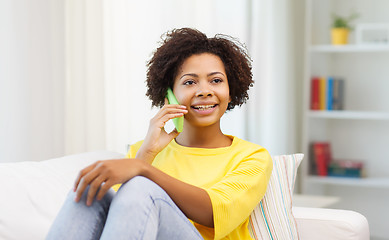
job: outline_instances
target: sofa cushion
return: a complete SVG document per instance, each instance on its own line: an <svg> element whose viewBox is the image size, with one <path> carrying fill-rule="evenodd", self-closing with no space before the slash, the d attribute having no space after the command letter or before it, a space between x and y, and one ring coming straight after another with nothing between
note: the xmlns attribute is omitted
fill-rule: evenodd
<svg viewBox="0 0 389 240"><path fill-rule="evenodd" d="M81 169L90 164L98 160L121 158L125 156L118 153L105 151L92 152L73 155L37 162L0 163L0 190L1 194L0 203L0 239L14 240L33 239L44 239L52 222L59 211L64 201L67 194L72 187L76 176Z"/></svg>
<svg viewBox="0 0 389 240"><path fill-rule="evenodd" d="M298 167L302 160L304 155L302 154L293 154L291 155L286 155L272 156L273 164L273 169L266 192L264 197L256 207L250 216L249 222L250 220L249 228L251 235L256 239L270 240L279 239L299 239L296 222L292 212L292 196Z"/></svg>
<svg viewBox="0 0 389 240"><path fill-rule="evenodd" d="M306 239L325 240L329 239L334 240L366 240L370 239L369 225L366 217L356 211L333 209L317 208L297 207L293 207L293 211L299 231L300 239Z"/></svg>

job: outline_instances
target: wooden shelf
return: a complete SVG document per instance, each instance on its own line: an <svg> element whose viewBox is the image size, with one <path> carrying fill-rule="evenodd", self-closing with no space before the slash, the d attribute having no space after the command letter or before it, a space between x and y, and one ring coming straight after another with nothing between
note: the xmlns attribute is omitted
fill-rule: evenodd
<svg viewBox="0 0 389 240"><path fill-rule="evenodd" d="M360 120L389 120L389 113L385 112L378 112L360 111L356 111L334 110L309 110L307 114L309 118L313 118L334 119L348 119L353 120L351 119Z"/></svg>
<svg viewBox="0 0 389 240"><path fill-rule="evenodd" d="M389 188L389 178L357 178L335 177L328 177L312 176L308 176L307 179L310 183L328 184L335 185L351 186L360 187L365 187L384 188Z"/></svg>
<svg viewBox="0 0 389 240"><path fill-rule="evenodd" d="M350 52L348 53L369 52L389 52L389 44L383 45L385 44L379 45L353 45L348 45L313 45L309 48L310 52L315 53L337 53L337 52L341 53L345 53Z"/></svg>

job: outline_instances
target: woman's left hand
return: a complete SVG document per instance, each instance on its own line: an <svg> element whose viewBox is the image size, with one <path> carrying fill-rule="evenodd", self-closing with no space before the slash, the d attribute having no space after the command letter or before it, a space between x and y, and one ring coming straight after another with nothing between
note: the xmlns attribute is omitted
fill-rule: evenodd
<svg viewBox="0 0 389 240"><path fill-rule="evenodd" d="M91 205L95 196L97 200L103 199L102 198L113 185L123 183L127 181L136 176L140 175L145 167L146 163L144 161L137 159L117 159L111 160L98 161L93 164L88 166L80 171L77 178L76 178L73 191L76 192L75 202L79 202L83 193L89 184L89 190L87 194L87 199L86 203L89 207Z"/></svg>

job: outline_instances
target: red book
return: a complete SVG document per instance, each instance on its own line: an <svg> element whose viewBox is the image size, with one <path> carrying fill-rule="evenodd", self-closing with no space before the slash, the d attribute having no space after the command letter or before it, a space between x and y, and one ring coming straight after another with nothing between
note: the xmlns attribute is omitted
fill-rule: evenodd
<svg viewBox="0 0 389 240"><path fill-rule="evenodd" d="M330 144L327 142L316 142L313 144L313 148L314 154L317 170L317 174L320 176L327 176L328 174L328 167L330 163L332 157L331 156Z"/></svg>
<svg viewBox="0 0 389 240"><path fill-rule="evenodd" d="M320 81L319 83L320 78L318 77L313 77L311 80L311 110L320 110Z"/></svg>

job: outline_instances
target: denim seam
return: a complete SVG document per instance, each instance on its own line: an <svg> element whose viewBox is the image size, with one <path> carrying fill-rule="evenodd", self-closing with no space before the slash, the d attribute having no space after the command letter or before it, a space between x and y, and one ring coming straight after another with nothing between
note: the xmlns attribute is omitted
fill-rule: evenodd
<svg viewBox="0 0 389 240"><path fill-rule="evenodd" d="M177 205L173 206L169 203L170 202L164 199L165 198L156 197L153 202L156 202L154 201L160 200L168 205L169 205L170 208L174 209L178 215L180 217L185 220L184 222L188 221L187 223L188 223L193 227L192 230L195 234L196 235L201 237L202 238L201 234L196 230L195 226L191 223L189 221L187 217L185 215L181 210L179 211L177 210L178 206ZM183 214L186 217L182 217ZM180 214L181 212L182 214L182 215Z"/></svg>
<svg viewBox="0 0 389 240"><path fill-rule="evenodd" d="M149 207L147 216L145 220L146 220L144 224L144 228L142 232L140 232L140 236L143 237L139 239L142 239L144 238L144 236L146 230L146 226L148 222L149 217L150 219L151 207ZM155 207L155 205L154 200L151 198L152 201Z"/></svg>

